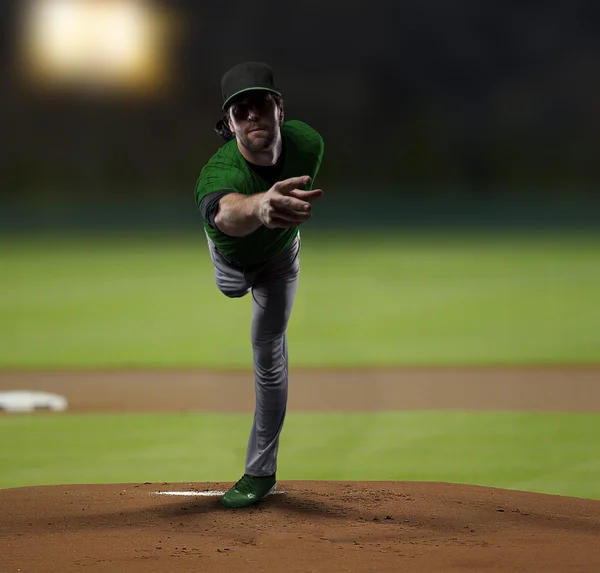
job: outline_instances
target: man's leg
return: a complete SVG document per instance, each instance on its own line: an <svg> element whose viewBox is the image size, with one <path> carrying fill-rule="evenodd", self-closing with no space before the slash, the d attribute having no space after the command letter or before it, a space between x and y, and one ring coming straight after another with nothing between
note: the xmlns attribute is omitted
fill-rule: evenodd
<svg viewBox="0 0 600 573"><path fill-rule="evenodd" d="M253 300L251 334L254 365L256 402L254 419L247 448L246 470L242 478L222 497L222 503L231 508L243 508L254 504L275 489L275 476L278 445L286 410L288 381L287 348L286 330L296 292L299 273L299 256L300 243L298 239L291 247L255 273L244 273L233 268L215 251L211 249L217 283L221 291L229 297L244 296L251 287Z"/></svg>
<svg viewBox="0 0 600 573"><path fill-rule="evenodd" d="M288 355L286 331L297 288L300 268L299 259L300 239L258 273L252 284L252 322L251 335L253 351L256 401L254 418L247 449L246 464L246 473L253 476L269 476L276 473L279 438L285 419L288 390Z"/></svg>
<svg viewBox="0 0 600 573"><path fill-rule="evenodd" d="M207 236L209 251L214 267L215 281L218 288L223 294L230 298L237 298L245 296L250 291L250 287L247 282L244 274L241 270L234 267L218 252L211 240Z"/></svg>

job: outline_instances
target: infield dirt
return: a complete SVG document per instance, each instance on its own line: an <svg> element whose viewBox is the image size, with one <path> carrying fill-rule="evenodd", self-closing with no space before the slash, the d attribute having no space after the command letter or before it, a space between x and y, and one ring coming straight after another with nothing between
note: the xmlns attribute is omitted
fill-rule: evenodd
<svg viewBox="0 0 600 573"><path fill-rule="evenodd" d="M336 572L341 571L523 571L600 572L600 501L446 483L282 481L277 495L268 496L257 508L233 511L220 505L218 495L198 496L197 492L224 491L231 483L162 483L31 487L0 490L2 517L0 521L0 572L30 572L107 571L115 572L232 571ZM351 410L454 409L586 411L600 411L600 368L513 368L429 369L411 368L402 370L294 372L290 382L290 410ZM68 397L71 411L252 411L254 389L248 372L122 372L0 372L0 391L19 389L53 391ZM181 496L163 495L159 492L181 492Z"/></svg>

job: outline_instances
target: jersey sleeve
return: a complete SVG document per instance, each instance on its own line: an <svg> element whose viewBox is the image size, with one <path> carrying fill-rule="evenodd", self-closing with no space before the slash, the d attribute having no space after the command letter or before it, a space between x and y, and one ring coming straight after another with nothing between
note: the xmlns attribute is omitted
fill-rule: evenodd
<svg viewBox="0 0 600 573"><path fill-rule="evenodd" d="M214 217L217 211L221 198L230 193L239 193L242 191L240 181L241 181L239 168L225 157L219 152L213 156L207 164L202 169L198 178L194 192L197 207L204 220L210 225L214 226Z"/></svg>
<svg viewBox="0 0 600 573"><path fill-rule="evenodd" d="M215 220L218 211L220 199L226 195L235 192L231 190L219 190L210 192L204 195L200 201L199 206L198 206L203 219L207 223L212 227L216 227Z"/></svg>

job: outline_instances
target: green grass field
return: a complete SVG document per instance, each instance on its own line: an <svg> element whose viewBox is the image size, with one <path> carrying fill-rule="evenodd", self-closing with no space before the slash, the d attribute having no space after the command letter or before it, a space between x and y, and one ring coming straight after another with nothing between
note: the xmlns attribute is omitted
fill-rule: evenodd
<svg viewBox="0 0 600 573"><path fill-rule="evenodd" d="M341 236L306 231L303 242L301 283L289 331L291 359L296 366L350 366L474 364L600 364L600 235L528 235L363 234L358 231ZM142 367L250 367L249 342L250 300L227 300L215 287L204 238L201 233L182 236L54 237L0 240L0 369ZM596 455L600 416L592 414L386 412L369 414L289 414L280 452L280 479L376 479L453 481L600 499L600 464ZM242 469L250 417L238 415L171 414L151 415L67 415L0 416L0 487L43 484L160 481L233 481Z"/></svg>
<svg viewBox="0 0 600 573"><path fill-rule="evenodd" d="M592 414L421 412L382 412L359 414L312 414L290 413L281 440L279 479L387 480L448 481L600 499L600 461L597 455L597 437L600 431L600 416ZM251 422L250 415L219 415L183 413L154 415L145 414L49 415L0 417L2 444L0 451L0 487L44 484L95 483L235 481L243 467L246 441Z"/></svg>
<svg viewBox="0 0 600 573"><path fill-rule="evenodd" d="M386 235L351 233L340 236L308 231L303 238L301 282L289 329L291 361L302 366L356 366L408 364L515 364L598 363L600 359L600 303L600 235L466 235L404 234ZM249 342L250 299L229 300L216 290L203 234L194 235L170 236L79 238L34 238L27 241L3 240L0 244L2 279L0 286L0 368L147 367L247 367L252 363Z"/></svg>

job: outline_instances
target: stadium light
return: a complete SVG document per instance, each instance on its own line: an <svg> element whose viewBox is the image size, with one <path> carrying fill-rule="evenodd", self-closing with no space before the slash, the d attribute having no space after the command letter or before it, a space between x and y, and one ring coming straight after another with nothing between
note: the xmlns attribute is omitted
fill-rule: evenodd
<svg viewBox="0 0 600 573"><path fill-rule="evenodd" d="M29 78L44 84L72 84L95 85L117 88L132 88L142 91L154 88L167 81L167 20L156 7L143 0L33 0L24 15L22 30L24 70Z"/></svg>

